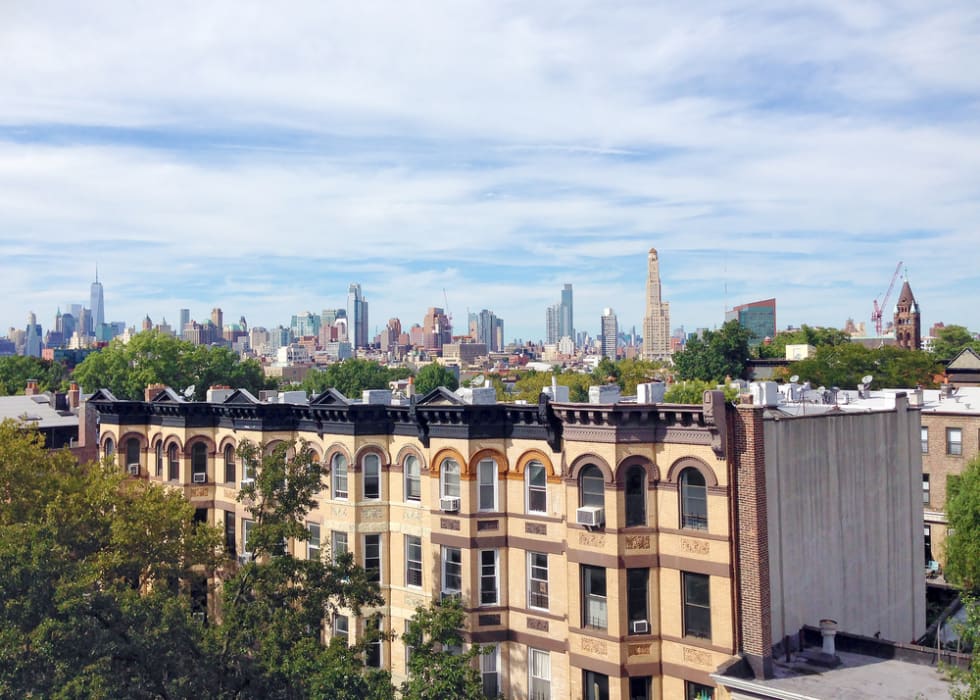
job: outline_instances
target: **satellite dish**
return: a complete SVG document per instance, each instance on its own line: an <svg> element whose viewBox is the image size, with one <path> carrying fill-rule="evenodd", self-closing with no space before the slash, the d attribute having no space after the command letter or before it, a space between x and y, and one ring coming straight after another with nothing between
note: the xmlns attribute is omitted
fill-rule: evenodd
<svg viewBox="0 0 980 700"><path fill-rule="evenodd" d="M190 398L194 393L196 389L196 385L192 384L186 388L183 392L183 396L186 398Z"/></svg>
<svg viewBox="0 0 980 700"><path fill-rule="evenodd" d="M483 386L485 381L485 374L480 374L472 378L470 382L470 386L475 388Z"/></svg>
<svg viewBox="0 0 980 700"><path fill-rule="evenodd" d="M868 374L870 375L865 375L861 380L863 384L868 385L873 381L873 375Z"/></svg>
<svg viewBox="0 0 980 700"><path fill-rule="evenodd" d="M794 383L798 382L800 376L795 374L790 377L790 383Z"/></svg>

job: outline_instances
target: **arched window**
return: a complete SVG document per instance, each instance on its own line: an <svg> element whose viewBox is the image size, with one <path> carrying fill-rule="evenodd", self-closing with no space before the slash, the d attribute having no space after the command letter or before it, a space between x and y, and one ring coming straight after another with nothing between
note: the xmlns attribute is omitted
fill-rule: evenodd
<svg viewBox="0 0 980 700"><path fill-rule="evenodd" d="M525 469L526 501L527 513L547 513L547 478L545 466L540 462L535 460L528 463Z"/></svg>
<svg viewBox="0 0 980 700"><path fill-rule="evenodd" d="M708 520L707 515L706 485L704 476L697 469L689 467L683 470L680 475L681 524L682 528L701 529L707 529Z"/></svg>
<svg viewBox="0 0 980 700"><path fill-rule="evenodd" d="M104 444L104 456L107 458L113 458L115 454L115 444L112 438L107 438Z"/></svg>
<svg viewBox="0 0 980 700"><path fill-rule="evenodd" d="M332 484L332 495L334 499L348 499L348 461L345 455L339 452L333 456L331 462Z"/></svg>
<svg viewBox="0 0 980 700"><path fill-rule="evenodd" d="M582 469L579 479L580 502L580 506L591 506L604 507L604 482L602 472L597 466L591 464Z"/></svg>
<svg viewBox="0 0 980 700"><path fill-rule="evenodd" d="M229 444L224 449L223 455L224 461L224 480L228 483L232 483L236 481L236 467L234 459L234 448Z"/></svg>
<svg viewBox="0 0 980 700"><path fill-rule="evenodd" d="M459 463L449 457L442 462L440 469L440 495L444 497L460 497L460 467Z"/></svg>
<svg viewBox="0 0 980 700"><path fill-rule="evenodd" d="M128 468L135 464L138 471L140 462L140 441L136 438L129 438L126 442L126 464Z"/></svg>
<svg viewBox="0 0 980 700"><path fill-rule="evenodd" d="M163 443L162 440L156 443L155 452L155 476L162 478L164 467L164 456Z"/></svg>
<svg viewBox="0 0 980 700"><path fill-rule="evenodd" d="M380 457L376 454L368 454L363 457L363 477L364 499L376 500L381 498L381 466Z"/></svg>
<svg viewBox="0 0 980 700"><path fill-rule="evenodd" d="M409 455L404 459L405 497L405 501L421 501L421 480L420 461L415 455Z"/></svg>
<svg viewBox="0 0 980 700"><path fill-rule="evenodd" d="M201 442L193 444L191 456L192 476L194 483L205 483L207 471L207 445Z"/></svg>
<svg viewBox="0 0 980 700"><path fill-rule="evenodd" d="M628 469L626 476L625 504L626 508L626 526L643 526L647 524L646 511L646 473L644 468L638 465L634 465Z"/></svg>
<svg viewBox="0 0 980 700"><path fill-rule="evenodd" d="M179 479L179 458L177 445L172 443L168 449L168 460L169 464L168 469L168 480L175 481Z"/></svg>

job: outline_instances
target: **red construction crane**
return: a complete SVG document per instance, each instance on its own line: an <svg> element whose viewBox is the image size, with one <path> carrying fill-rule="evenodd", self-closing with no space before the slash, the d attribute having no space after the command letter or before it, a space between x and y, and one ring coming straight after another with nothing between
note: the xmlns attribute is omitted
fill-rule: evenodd
<svg viewBox="0 0 980 700"><path fill-rule="evenodd" d="M887 290L882 299L881 306L876 298L873 302L873 311L871 319L876 332L876 337L882 337L882 317L883 309L887 307L888 301L890 297L901 270L903 262L899 261Z"/></svg>

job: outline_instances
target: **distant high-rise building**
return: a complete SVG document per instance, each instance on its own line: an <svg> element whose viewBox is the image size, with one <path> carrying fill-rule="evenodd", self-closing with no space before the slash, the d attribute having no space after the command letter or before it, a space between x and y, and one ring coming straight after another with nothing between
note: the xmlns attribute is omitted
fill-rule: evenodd
<svg viewBox="0 0 980 700"><path fill-rule="evenodd" d="M737 320L742 327L748 330L751 334L749 342L753 347L762 344L766 338L775 338L777 325L776 318L776 302L775 297L738 306L725 313L725 321Z"/></svg>
<svg viewBox="0 0 980 700"><path fill-rule="evenodd" d="M147 314L143 320L141 326L141 331L147 331L152 330L153 324L151 318Z"/></svg>
<svg viewBox="0 0 980 700"><path fill-rule="evenodd" d="M618 332L618 319L612 308L604 308L601 320L601 326L602 340L601 347L603 356L615 360L617 356Z"/></svg>
<svg viewBox="0 0 980 700"><path fill-rule="evenodd" d="M575 338L573 307L573 298L572 285L567 282L562 289L558 323L558 339L565 337L570 337L574 342Z"/></svg>
<svg viewBox="0 0 980 700"><path fill-rule="evenodd" d="M921 349L922 344L921 331L921 322L919 308L906 277L897 301L894 314L894 324L896 344L903 348L916 350Z"/></svg>
<svg viewBox="0 0 980 700"><path fill-rule="evenodd" d="M355 349L369 346L368 327L368 303L363 297L360 284L352 283L349 287L349 292L347 302L347 324L349 340L351 344Z"/></svg>
<svg viewBox="0 0 980 700"><path fill-rule="evenodd" d="M223 310L219 307L214 307L211 312L211 323L215 328L215 332L219 338L222 336L223 330Z"/></svg>
<svg viewBox="0 0 980 700"><path fill-rule="evenodd" d="M178 337L184 340L184 330L187 325L190 321L190 310L182 307L179 311L179 316Z"/></svg>
<svg viewBox="0 0 980 700"><path fill-rule="evenodd" d="M489 352L498 352L502 350L503 346L503 320L499 318L491 311L484 309L478 314L472 314L475 318L475 326L473 330L472 336L475 342L486 344Z"/></svg>
<svg viewBox="0 0 980 700"><path fill-rule="evenodd" d="M292 332L295 337L318 336L321 325L322 315L319 316L308 311L304 311L299 314L292 316L290 327Z"/></svg>
<svg viewBox="0 0 980 700"><path fill-rule="evenodd" d="M452 331L451 324L443 308L430 306L423 321L423 343L425 351L440 353L444 344L452 343Z"/></svg>
<svg viewBox="0 0 980 700"><path fill-rule="evenodd" d="M642 359L649 360L661 360L668 359L671 355L669 303L662 300L658 253L655 249L651 248L648 254L648 275L646 289L646 313L644 318Z"/></svg>
<svg viewBox="0 0 980 700"><path fill-rule="evenodd" d="M34 312L30 312L27 319L27 323L24 348L24 355L32 357L40 357L42 348L42 330L41 325L36 323L36 316Z"/></svg>
<svg viewBox="0 0 980 700"><path fill-rule="evenodd" d="M93 335L98 335L100 329L105 322L103 285L98 281L98 271L96 267L96 278L91 286L90 293L91 327L87 329Z"/></svg>
<svg viewBox="0 0 980 700"><path fill-rule="evenodd" d="M556 344L560 338L560 328L561 304L554 304L546 308L546 343L551 344Z"/></svg>

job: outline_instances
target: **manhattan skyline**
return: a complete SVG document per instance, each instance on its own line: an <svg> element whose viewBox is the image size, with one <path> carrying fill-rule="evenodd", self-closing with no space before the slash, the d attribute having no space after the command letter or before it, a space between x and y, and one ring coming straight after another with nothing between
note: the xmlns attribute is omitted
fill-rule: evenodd
<svg viewBox="0 0 980 700"><path fill-rule="evenodd" d="M15 69L0 75L0 324L21 328L32 310L46 329L65 302L85 303L96 263L105 289L105 318L135 324L146 315L175 324L181 307L200 320L215 306L254 325L276 326L301 311L343 306L349 283L359 282L371 306L370 335L393 316L410 325L447 298L460 333L465 312L489 308L506 321L507 338L541 339L544 313L566 282L575 285L575 328L596 333L603 308L614 307L622 328L642 328L646 250L660 251L662 287L674 327L718 327L726 307L775 296L782 327L804 323L840 327L847 318L867 322L899 259L905 262L927 328L936 321L980 327L976 242L980 239L980 128L975 114L980 95L980 28L973 3L918 8L844 3L804 12L764 3L677 8L486 4L383 9L297 4L292 15L226 3L207 7L79 9L56 5L6 8L0 57Z"/></svg>

